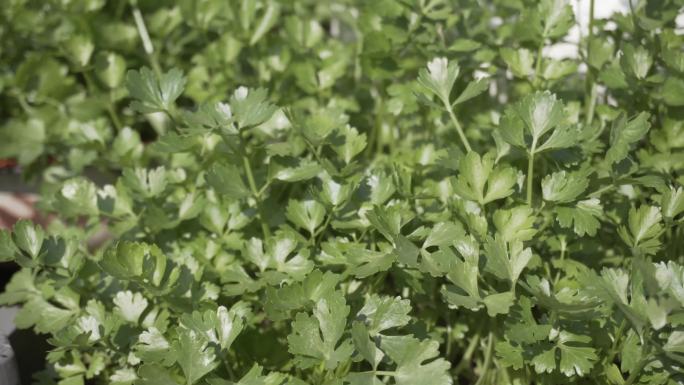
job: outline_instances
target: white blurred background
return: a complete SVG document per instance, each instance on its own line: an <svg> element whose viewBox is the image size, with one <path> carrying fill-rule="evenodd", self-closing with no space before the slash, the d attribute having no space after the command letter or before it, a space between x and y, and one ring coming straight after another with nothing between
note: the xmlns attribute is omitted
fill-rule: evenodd
<svg viewBox="0 0 684 385"><path fill-rule="evenodd" d="M588 32L590 9L591 0L570 0L578 25L572 28L567 38L567 43L560 43L547 47L544 52L546 56L558 59L565 58L572 58L578 56L578 47L577 45L580 40L580 36L585 36ZM612 14L617 12L626 14L630 12L629 0L594 0L595 4L594 15L595 19L602 19L609 18ZM678 16L676 20L679 34L684 34L684 12ZM637 0L632 0L633 4L637 4Z"/></svg>

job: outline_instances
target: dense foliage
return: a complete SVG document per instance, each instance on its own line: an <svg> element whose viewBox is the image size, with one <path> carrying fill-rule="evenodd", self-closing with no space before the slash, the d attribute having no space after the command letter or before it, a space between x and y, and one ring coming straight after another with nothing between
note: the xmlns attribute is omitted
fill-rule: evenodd
<svg viewBox="0 0 684 385"><path fill-rule="evenodd" d="M203 0L199 1L9 0L0 8L0 156L17 158L26 178L40 181L41 209L55 217L46 228L23 220L0 234L0 260L15 260L21 267L0 296L0 303L21 305L16 326L47 334L53 348L37 384L379 385L516 384L675 384L684 382L684 37L674 21L684 8L683 0L635 1L629 13L591 21L571 59L551 59L546 49L564 40L577 21L566 0L337 0ZM107 232L104 245L92 240Z"/></svg>

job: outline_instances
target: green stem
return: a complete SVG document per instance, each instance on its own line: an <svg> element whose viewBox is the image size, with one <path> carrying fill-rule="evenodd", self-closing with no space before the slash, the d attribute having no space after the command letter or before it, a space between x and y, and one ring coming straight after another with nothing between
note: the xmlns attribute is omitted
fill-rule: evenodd
<svg viewBox="0 0 684 385"><path fill-rule="evenodd" d="M387 371L376 371L374 372L376 375L389 376L394 376L397 375L393 372Z"/></svg>
<svg viewBox="0 0 684 385"><path fill-rule="evenodd" d="M450 313L448 309L447 308L446 317L447 326L446 329L446 356L448 360L450 356L452 348L452 328L450 318Z"/></svg>
<svg viewBox="0 0 684 385"><path fill-rule="evenodd" d="M34 114L35 112L34 108L28 104L28 103L23 95L17 92L18 93L12 93L19 103L20 107L28 114Z"/></svg>
<svg viewBox="0 0 684 385"><path fill-rule="evenodd" d="M598 96L598 88L596 84L592 82L589 92L586 110L585 123L590 124L593 120L595 112L596 101Z"/></svg>
<svg viewBox="0 0 684 385"><path fill-rule="evenodd" d="M109 94L109 102L107 106L108 107L108 111L115 127L118 129L116 130L121 130L123 126L120 119L119 118L114 107L114 100L112 91L110 91Z"/></svg>
<svg viewBox="0 0 684 385"><path fill-rule="evenodd" d="M265 191L269 186L270 188L271 181L267 181L259 190L258 192L258 196L262 196Z"/></svg>
<svg viewBox="0 0 684 385"><path fill-rule="evenodd" d="M243 153L243 164L244 168L248 181L248 183L254 198L256 201L258 213L263 234L265 238L270 238L270 230L266 221L266 217L263 211L262 202L260 198L259 190L257 189L249 159L247 155Z"/></svg>
<svg viewBox="0 0 684 385"><path fill-rule="evenodd" d="M382 97L374 86L371 90L372 94L377 102L377 103L374 109L375 115L375 119L370 129L367 145L365 150L366 156L370 156L374 150L376 155L380 155L382 151L382 143L380 142L381 136L381 125L383 121L382 116Z"/></svg>
<svg viewBox="0 0 684 385"><path fill-rule="evenodd" d="M591 41L593 38L593 31L595 16L595 0L590 0L589 19L588 31L589 37L588 35L587 51L586 62L587 60L587 65L589 64L591 53Z"/></svg>
<svg viewBox="0 0 684 385"><path fill-rule="evenodd" d="M527 193L526 200L528 205L532 207L533 192L533 188L534 166L534 159L535 154L534 152L536 146L534 142L532 150L528 155L528 161L527 180L526 195Z"/></svg>
<svg viewBox="0 0 684 385"><path fill-rule="evenodd" d="M591 42L593 38L594 19L595 19L594 13L595 9L595 0L590 0L589 20L588 31L589 36L587 42L586 66L585 91L585 96L587 99L585 114L585 121L588 125L593 119L597 94L597 87L593 80L590 63L591 51Z"/></svg>
<svg viewBox="0 0 684 385"><path fill-rule="evenodd" d="M491 331L488 336L488 340L485 355L482 372L479 377L475 385L479 385L482 384L487 375L489 368L491 360L493 349L493 344L495 337Z"/></svg>
<svg viewBox="0 0 684 385"><path fill-rule="evenodd" d="M623 385L631 385L635 383L638 379L641 374L641 373L644 368L648 363L650 359L651 358L647 356L640 361L636 369L630 372L630 374L626 381L625 381Z"/></svg>
<svg viewBox="0 0 684 385"><path fill-rule="evenodd" d="M615 184L611 184L600 188L593 192L588 195L590 197L595 197L599 196L603 193L610 190L614 189L616 187Z"/></svg>
<svg viewBox="0 0 684 385"><path fill-rule="evenodd" d="M132 11L134 19L138 33L143 45L144 50L148 57L151 65L157 76L161 75L161 68L154 53L154 48L140 10L137 6L134 6Z"/></svg>
<svg viewBox="0 0 684 385"><path fill-rule="evenodd" d="M455 368L453 372L453 376L455 377L469 364L473 354L480 340L480 336L478 332L471 340L464 353L461 359Z"/></svg>
<svg viewBox="0 0 684 385"><path fill-rule="evenodd" d="M114 125L117 130L121 130L122 126L120 119L118 117L114 108L112 92L110 90L109 94L107 106L107 110ZM92 77L88 71L83 71L82 73L85 80L86 86L90 94L94 97L97 92L97 88L94 81Z"/></svg>
<svg viewBox="0 0 684 385"><path fill-rule="evenodd" d="M333 216L335 211L333 210L332 212L327 215L325 220L322 226L312 234L312 238L315 242L315 244L320 244ZM316 238L318 238L317 242Z"/></svg>
<svg viewBox="0 0 684 385"><path fill-rule="evenodd" d="M543 55L543 49L545 45L545 40L543 37L538 48L537 54L537 58L535 67L534 88L537 89L541 84L541 67Z"/></svg>
<svg viewBox="0 0 684 385"><path fill-rule="evenodd" d="M613 362L613 360L618 351L618 345L622 337L622 335L627 325L624 319L623 319L620 324L614 336L613 342L609 351L609 354L606 356L605 363L609 363Z"/></svg>
<svg viewBox="0 0 684 385"><path fill-rule="evenodd" d="M564 238L560 240L560 256L559 260L560 262L564 261L567 247L567 244ZM556 283L557 284L560 279L561 269L559 269L556 273L553 283L555 287Z"/></svg>
<svg viewBox="0 0 684 385"><path fill-rule="evenodd" d="M456 128L459 136L467 152L471 152L472 150L468 140L465 135L463 130L455 115L451 106L447 101L443 101L445 107L450 117L452 122Z"/></svg>

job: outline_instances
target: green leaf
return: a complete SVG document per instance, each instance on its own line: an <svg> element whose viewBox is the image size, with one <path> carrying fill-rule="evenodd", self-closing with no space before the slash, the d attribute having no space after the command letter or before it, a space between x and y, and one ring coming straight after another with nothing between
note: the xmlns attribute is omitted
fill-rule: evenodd
<svg viewBox="0 0 684 385"><path fill-rule="evenodd" d="M138 374L140 378L136 383L136 385L181 385L182 383L176 380L175 376L171 375L168 370L161 366L152 364L145 364L138 369Z"/></svg>
<svg viewBox="0 0 684 385"><path fill-rule="evenodd" d="M420 383L439 385L451 385L453 381L448 371L450 366L448 362L441 358L436 358L439 354L439 344L435 341L426 340L422 341L410 336L384 336L381 340L381 349L396 363L397 367L393 375L394 380L396 385L412 385ZM427 364L423 362L430 360Z"/></svg>
<svg viewBox="0 0 684 385"><path fill-rule="evenodd" d="M168 182L168 174L166 169L162 166L152 169L137 168L133 169L124 169L122 174L123 178L123 183L133 192L147 198L153 198L159 196L166 189Z"/></svg>
<svg viewBox="0 0 684 385"><path fill-rule="evenodd" d="M367 144L366 138L366 134L362 133L360 135L357 129L348 125L343 125L338 130L339 139L333 140L333 149L346 164L349 164L356 155L363 151Z"/></svg>
<svg viewBox="0 0 684 385"><path fill-rule="evenodd" d="M465 231L462 225L457 222L439 222L430 231L423 244L422 249L425 250L432 246L448 246L453 244L454 239L457 239L465 237Z"/></svg>
<svg viewBox="0 0 684 385"><path fill-rule="evenodd" d="M85 67L90 61L94 48L92 40L89 36L81 34L73 35L64 42L64 49L67 56L77 67Z"/></svg>
<svg viewBox="0 0 684 385"><path fill-rule="evenodd" d="M662 212L663 216L669 220L671 220L678 215L684 211L684 188L680 187L670 187L663 195L661 199L661 204Z"/></svg>
<svg viewBox="0 0 684 385"><path fill-rule="evenodd" d="M588 186L588 175L582 171L570 173L564 171L560 171L546 176L542 181L542 191L544 200L553 202L564 203L573 201L581 194L585 191Z"/></svg>
<svg viewBox="0 0 684 385"><path fill-rule="evenodd" d="M25 329L34 326L36 332L41 333L54 333L67 327L77 314L75 313L74 309L67 309L54 305L38 296L32 296L28 301L24 303L22 307L14 319L14 323L18 329Z"/></svg>
<svg viewBox="0 0 684 385"><path fill-rule="evenodd" d="M502 239L507 242L519 240L524 241L531 239L537 231L533 226L536 219L532 209L527 206L519 206L506 210L498 210L494 213L493 220L497 230Z"/></svg>
<svg viewBox="0 0 684 385"><path fill-rule="evenodd" d="M597 231L600 227L600 223L598 219L603 215L603 208L598 198L592 198L586 200L580 201L576 203L575 207L558 207L555 209L556 219L561 227L568 228L572 227L574 231L578 236L582 236L586 234L592 236L596 235Z"/></svg>
<svg viewBox="0 0 684 385"><path fill-rule="evenodd" d="M336 286L340 280L340 276L331 272L322 273L320 270L314 270L301 282L297 282L277 288L269 287L266 290L266 299L264 306L270 320L277 321L289 318L291 311L300 309L311 303L315 304L319 299L326 298L334 292Z"/></svg>
<svg viewBox="0 0 684 385"><path fill-rule="evenodd" d="M460 72L460 68L457 62L451 61L444 57L436 57L427 63L427 69L424 68L419 71L418 81L426 90L435 95L446 105L450 105L450 95L456 80Z"/></svg>
<svg viewBox="0 0 684 385"><path fill-rule="evenodd" d="M330 206L339 206L350 199L352 192L352 186L349 184L342 184L332 178L326 176L321 179L322 188L319 196L324 202Z"/></svg>
<svg viewBox="0 0 684 385"><path fill-rule="evenodd" d="M530 50L522 48L518 49L514 49L506 47L502 47L500 51L501 56L515 76L524 78L532 75L534 71L535 59L534 55Z"/></svg>
<svg viewBox="0 0 684 385"><path fill-rule="evenodd" d="M419 256L420 250L416 245L403 235L397 235L395 239L395 251L397 254L397 260L409 266L417 266L417 257Z"/></svg>
<svg viewBox="0 0 684 385"><path fill-rule="evenodd" d="M150 327L138 336L138 340L135 346L135 354L143 360L149 363L156 362L162 362L169 365L174 362L175 362L176 358L173 354L170 354L170 344L163 334L155 327Z"/></svg>
<svg viewBox="0 0 684 385"><path fill-rule="evenodd" d="M606 154L606 160L612 164L619 162L627 156L631 146L642 139L646 134L650 127L649 120L650 116L647 112L643 112L628 121L626 116L622 114L613 122L611 130L610 142L610 146Z"/></svg>
<svg viewBox="0 0 684 385"><path fill-rule="evenodd" d="M392 264L396 261L397 256L394 252L370 250L361 245L351 242L329 242L322 244L323 252L320 258L327 264L347 266L348 273L359 278L364 278L389 269Z"/></svg>
<svg viewBox="0 0 684 385"><path fill-rule="evenodd" d="M184 327L193 331L207 341L218 345L221 350L228 350L234 341L244 328L244 315L249 310L245 308L242 303L238 303L229 310L224 306L220 306L215 310L207 310L203 313L197 312L190 314L184 314L181 318L181 322Z"/></svg>
<svg viewBox="0 0 684 385"><path fill-rule="evenodd" d="M352 325L352 338L356 349L366 361L370 363L375 370L385 355L381 350L377 348L371 339L365 324L362 322L355 321Z"/></svg>
<svg viewBox="0 0 684 385"><path fill-rule="evenodd" d="M513 193L513 188L517 182L517 174L516 170L510 167L498 167L494 168L494 161L493 156L490 152L481 158L476 152L470 152L460 161L460 173L453 186L455 192L465 199L476 201L482 205L492 202L492 201L505 198ZM485 184L487 188L485 193Z"/></svg>
<svg viewBox="0 0 684 385"><path fill-rule="evenodd" d="M367 323L369 335L374 336L385 330L406 325L412 319L407 315L411 310L410 300L403 300L399 297L393 297L380 296L373 294L365 302L364 307L357 313L357 318Z"/></svg>
<svg viewBox="0 0 684 385"><path fill-rule="evenodd" d="M374 170L367 178L365 182L370 190L369 198L372 204L377 205L382 205L396 192L396 188L390 176L383 172Z"/></svg>
<svg viewBox="0 0 684 385"><path fill-rule="evenodd" d="M684 80L676 77L670 77L665 80L663 86L662 93L661 93L664 101L667 105L677 107L684 106Z"/></svg>
<svg viewBox="0 0 684 385"><path fill-rule="evenodd" d="M484 298L483 301L487 309L487 312L490 317L493 317L499 314L508 314L510 307L514 304L515 295L511 292L503 292L489 295Z"/></svg>
<svg viewBox="0 0 684 385"><path fill-rule="evenodd" d="M610 269L604 268L599 279L595 284L599 290L598 294L606 299L608 302L617 306L631 324L635 332L641 335L644 328L648 321L646 315L637 310L632 307L628 297L629 276L623 270L615 269ZM635 292L635 299L638 297Z"/></svg>
<svg viewBox="0 0 684 385"><path fill-rule="evenodd" d="M173 108L175 100L180 96L184 89L186 81L181 71L177 69L173 69L157 76L151 69L144 67L139 70L129 70L126 77L126 85L131 97L136 100L130 106L141 113L149 113L163 111L169 111Z"/></svg>
<svg viewBox="0 0 684 385"><path fill-rule="evenodd" d="M566 115L562 102L556 99L556 95L546 91L542 92L538 91L525 97L518 103L507 110L500 122L499 132L503 140L514 146L526 149L529 153L534 154L554 149L568 148L576 145L580 137L579 126L566 124Z"/></svg>
<svg viewBox="0 0 684 385"><path fill-rule="evenodd" d="M133 281L155 295L169 294L173 291L183 287L187 282L187 270L167 258L157 246L151 246L143 243L127 242L122 241L106 250L99 264L103 271L110 275L119 279Z"/></svg>
<svg viewBox="0 0 684 385"><path fill-rule="evenodd" d="M95 184L85 179L75 178L65 182L59 192L56 196L55 203L60 209L62 213L65 217L75 217L83 215L96 215L98 212L96 190Z"/></svg>
<svg viewBox="0 0 684 385"><path fill-rule="evenodd" d="M246 198L252 194L244 182L238 168L234 165L221 163L215 163L206 175L207 183L219 193L233 199L239 199Z"/></svg>
<svg viewBox="0 0 684 385"><path fill-rule="evenodd" d="M139 293L134 293L130 291L121 291L116 294L113 300L115 307L115 313L119 314L125 321L135 324L137 324L140 317L146 309L148 305L148 301Z"/></svg>
<svg viewBox="0 0 684 385"><path fill-rule="evenodd" d="M132 385L138 378L135 372L132 368L123 368L115 371L113 375L110 376L110 380L112 385Z"/></svg>
<svg viewBox="0 0 684 385"><path fill-rule="evenodd" d="M260 125L270 119L277 109L277 107L269 102L267 98L267 91L262 88L251 90L245 87L238 87L230 99L230 104L238 129L244 129Z"/></svg>
<svg viewBox="0 0 684 385"><path fill-rule="evenodd" d="M661 222L662 218L660 208L654 206L642 205L637 209L632 207L629 212L628 227L621 226L618 232L621 238L630 246L647 254L653 254L657 252L661 243L659 238L664 230L663 226Z"/></svg>
<svg viewBox="0 0 684 385"><path fill-rule="evenodd" d="M662 347L665 351L673 353L684 353L684 332L678 331L673 331L668 337L666 344Z"/></svg>
<svg viewBox="0 0 684 385"><path fill-rule="evenodd" d="M298 250L298 243L293 233L286 232L280 232L266 241L265 247L263 241L258 238L251 238L245 245L243 255L250 261L255 264L266 279L278 284L288 277L298 280L304 279L309 272L313 269L313 262L308 259L308 253L304 252Z"/></svg>
<svg viewBox="0 0 684 385"><path fill-rule="evenodd" d="M349 314L349 309L342 294L338 292L334 292L326 297L319 299L313 310L313 316L298 312L292 324L292 332L287 338L289 351L296 356L295 361L298 366L306 368L322 363L329 370L334 369L342 362L351 356L353 349L351 341L345 339L340 341L345 331L347 314Z"/></svg>
<svg viewBox="0 0 684 385"><path fill-rule="evenodd" d="M289 220L296 225L307 230L311 236L314 236L316 229L324 222L326 211L324 206L316 201L311 199L305 200L290 200L286 209L286 215Z"/></svg>
<svg viewBox="0 0 684 385"><path fill-rule="evenodd" d="M539 17L542 22L543 29L542 36L544 38L553 38L565 35L574 23L574 16L572 8L568 0L542 0L538 7Z"/></svg>
<svg viewBox="0 0 684 385"><path fill-rule="evenodd" d="M325 143L333 131L339 131L346 136L358 136L350 139L359 141L358 132L347 125L349 118L340 108L318 108L305 117L293 114L291 118L296 128L301 134L312 146L317 147ZM349 154L351 159L354 154ZM359 143L354 143L351 145L356 145ZM348 151L351 149L344 149Z"/></svg>
<svg viewBox="0 0 684 385"><path fill-rule="evenodd" d="M545 79L554 81L559 80L577 72L578 66L574 61L568 60L551 60L546 62L541 76Z"/></svg>
<svg viewBox="0 0 684 385"><path fill-rule="evenodd" d="M574 375L583 376L589 373L595 362L598 358L593 348L581 345L591 342L591 337L575 334L565 331L560 331L556 344L536 356L532 359L532 363L535 367L536 373L550 373L558 368L565 376L570 377ZM560 363L556 363L556 354L560 354Z"/></svg>
<svg viewBox="0 0 684 385"><path fill-rule="evenodd" d="M507 341L500 341L495 344L495 349L498 360L504 367L511 367L516 370L522 369L525 363L523 356L524 349L518 345L514 345Z"/></svg>
<svg viewBox="0 0 684 385"><path fill-rule="evenodd" d="M100 81L110 88L116 88L122 83L126 70L126 61L124 57L114 52L102 52L97 55L95 62L95 71L96 75Z"/></svg>
<svg viewBox="0 0 684 385"><path fill-rule="evenodd" d="M522 344L533 344L548 338L551 330L551 325L538 323L535 319L532 313L532 307L531 300L527 297L520 297L515 305L510 309L510 313L506 321L505 335L507 340L515 345Z"/></svg>
<svg viewBox="0 0 684 385"><path fill-rule="evenodd" d="M322 170L321 166L317 163L312 161L302 160L296 163L284 165L277 165L273 163L272 169L268 171L274 180L275 179L287 182L297 182L310 179L318 175Z"/></svg>
<svg viewBox="0 0 684 385"><path fill-rule="evenodd" d="M44 231L40 225L33 225L29 220L20 220L13 226L13 239L15 246L32 260L36 260L39 255L44 241L45 235ZM18 262L22 264L29 263L29 260L19 259Z"/></svg>
<svg viewBox="0 0 684 385"><path fill-rule="evenodd" d="M466 87L452 104L452 106L458 105L478 96L489 88L489 79L483 78L475 81L469 82Z"/></svg>
<svg viewBox="0 0 684 385"><path fill-rule="evenodd" d="M447 286L441 289L442 294L450 305L457 308L464 307L475 311L481 307L481 297L478 283L479 269L479 246L472 236L470 240L463 243L459 250L464 257L463 261L457 259L447 277L455 286Z"/></svg>
<svg viewBox="0 0 684 385"><path fill-rule="evenodd" d="M249 43L250 45L254 45L266 35L269 30L275 25L280 15L280 8L279 4L275 3L269 3L260 20L253 32L250 38Z"/></svg>
<svg viewBox="0 0 684 385"><path fill-rule="evenodd" d="M207 382L211 385L281 385L286 378L287 377L283 374L275 372L264 375L263 373L263 369L259 364L254 364L250 370L236 383L216 378L217 379L209 379Z"/></svg>
<svg viewBox="0 0 684 385"><path fill-rule="evenodd" d="M498 236L494 238L488 238L484 246L485 251L487 258L486 269L494 274L499 278L509 280L513 287L516 283L522 272L529 263L532 257L532 250L528 248L523 249L523 242L517 241L508 243L504 242L502 238Z"/></svg>
<svg viewBox="0 0 684 385"><path fill-rule="evenodd" d="M237 135L238 131L234 124L231 106L223 102L213 102L200 105L197 111L189 112L185 112L183 117L185 121L192 130L196 130L201 132L205 130L216 130L225 135Z"/></svg>
<svg viewBox="0 0 684 385"><path fill-rule="evenodd" d="M5 262L14 260L18 251L13 242L12 237L9 231L2 229L4 230L0 230L0 262Z"/></svg>
<svg viewBox="0 0 684 385"><path fill-rule="evenodd" d="M529 95L522 100L516 107L517 114L523 121L531 137L533 143L538 143L543 135L558 126L561 122L563 118L563 103L557 100L556 95L546 91Z"/></svg>
<svg viewBox="0 0 684 385"><path fill-rule="evenodd" d="M200 379L213 370L219 365L219 361L216 360L216 356L212 348L208 346L207 341L202 338L195 332L191 330L181 328L178 332L178 340L172 344L172 348L175 353L178 364L181 368L185 377L187 385L191 385L197 383Z"/></svg>
<svg viewBox="0 0 684 385"><path fill-rule="evenodd" d="M637 79L642 80L646 78L654 60L647 49L642 46L635 47L631 44L627 44L622 48L623 54L621 57L621 62L622 66L625 70L625 72L633 76Z"/></svg>

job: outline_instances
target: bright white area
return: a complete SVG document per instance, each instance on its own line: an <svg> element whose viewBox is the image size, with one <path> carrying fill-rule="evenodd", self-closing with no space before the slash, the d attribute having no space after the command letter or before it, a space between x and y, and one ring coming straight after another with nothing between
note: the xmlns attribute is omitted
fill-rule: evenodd
<svg viewBox="0 0 684 385"><path fill-rule="evenodd" d="M566 38L566 42L558 43L546 48L544 52L546 56L557 59L578 57L578 45L581 36L587 36L590 16L590 0L570 0L578 24L572 28ZM597 19L609 18L615 12L623 13L629 12L629 4L627 0L595 0L594 18Z"/></svg>
<svg viewBox="0 0 684 385"><path fill-rule="evenodd" d="M591 0L570 0L578 24L572 28L566 38L566 42L560 43L547 47L544 52L546 56L557 59L568 58L576 58L578 55L578 44L580 37L588 35L588 30ZM630 13L629 0L595 0L595 6L594 15L595 19L603 19L608 18L614 13ZM678 34L684 34L684 12L681 12L676 19L677 31ZM638 0L632 0L635 6Z"/></svg>

